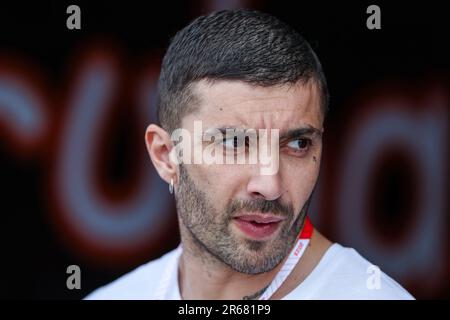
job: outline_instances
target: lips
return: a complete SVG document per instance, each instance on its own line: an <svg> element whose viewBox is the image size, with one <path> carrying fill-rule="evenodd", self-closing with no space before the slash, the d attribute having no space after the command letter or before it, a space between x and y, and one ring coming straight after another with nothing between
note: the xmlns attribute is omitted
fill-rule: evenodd
<svg viewBox="0 0 450 320"><path fill-rule="evenodd" d="M269 223L278 222L284 219L281 217L274 216L260 215L252 214L254 215L243 215L235 217L237 219L238 219L249 222L265 223Z"/></svg>
<svg viewBox="0 0 450 320"><path fill-rule="evenodd" d="M253 214L249 215L243 215L235 217L234 221L237 227L247 236L251 238L260 240L268 237L274 233L278 228L281 222L285 218L275 216L267 215L258 215Z"/></svg>

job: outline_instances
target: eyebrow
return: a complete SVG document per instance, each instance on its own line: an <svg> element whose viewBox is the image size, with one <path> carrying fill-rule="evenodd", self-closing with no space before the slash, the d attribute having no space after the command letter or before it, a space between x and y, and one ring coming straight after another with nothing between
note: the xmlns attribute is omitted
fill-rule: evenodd
<svg viewBox="0 0 450 320"><path fill-rule="evenodd" d="M292 129L281 133L279 138L281 139L279 140L288 140L304 136L315 136L320 137L322 136L322 132L321 130L314 127L308 125L308 126L301 128Z"/></svg>
<svg viewBox="0 0 450 320"><path fill-rule="evenodd" d="M295 138L306 136L316 136L320 138L322 135L322 130L319 129L309 125L305 126L306 127L292 129L282 132L281 133L279 137L280 140L289 140ZM251 128L246 128L230 126L226 126L224 127L214 128L210 128L205 131L206 132L207 132L211 130L216 130L220 131L223 135L226 135L228 129L229 130L244 130L244 131L249 129ZM255 131L258 132L257 128Z"/></svg>

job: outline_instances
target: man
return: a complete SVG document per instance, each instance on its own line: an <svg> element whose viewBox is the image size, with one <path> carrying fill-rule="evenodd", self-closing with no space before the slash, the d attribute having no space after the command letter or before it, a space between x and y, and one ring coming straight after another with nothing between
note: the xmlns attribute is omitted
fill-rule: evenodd
<svg viewBox="0 0 450 320"><path fill-rule="evenodd" d="M327 85L319 60L309 45L296 31L272 16L254 11L235 10L218 12L197 18L174 37L164 58L159 83L158 115L161 125L149 124L145 137L148 152L158 173L168 184L175 197L181 238L181 246L156 260L148 263L89 295L87 299L413 299L409 293L352 249L331 242L313 228L307 216L309 203L318 177L321 160L323 125L328 103ZM256 149L254 141L263 141L268 131L275 134L269 138L277 147L271 151L272 172L262 171L268 165L259 161L251 163L218 161L218 155L227 155L231 161ZM192 155L191 145L196 155L205 156L203 149L209 140L214 146L215 163ZM182 139L174 138L174 132L183 132ZM208 131L215 139L205 139ZM244 136L235 133L245 131ZM375 276L367 270L375 270Z"/></svg>

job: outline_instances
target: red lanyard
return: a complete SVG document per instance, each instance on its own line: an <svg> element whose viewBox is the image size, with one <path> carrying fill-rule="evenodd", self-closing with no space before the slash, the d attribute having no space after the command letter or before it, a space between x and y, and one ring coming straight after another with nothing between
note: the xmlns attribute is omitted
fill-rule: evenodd
<svg viewBox="0 0 450 320"><path fill-rule="evenodd" d="M307 247L312 236L313 231L313 227L308 216L305 218L304 225L295 245L278 273L277 273L272 281L264 292L260 297L259 300L268 300L273 294L283 283L295 267L298 262L305 251Z"/></svg>

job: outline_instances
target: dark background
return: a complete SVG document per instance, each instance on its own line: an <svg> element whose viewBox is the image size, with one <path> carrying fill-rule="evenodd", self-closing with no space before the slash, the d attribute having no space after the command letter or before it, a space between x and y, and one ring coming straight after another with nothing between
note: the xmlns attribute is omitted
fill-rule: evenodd
<svg viewBox="0 0 450 320"><path fill-rule="evenodd" d="M145 152L144 131L154 115L154 84L162 57L171 37L196 16L221 8L247 7L269 12L295 27L312 45L322 62L328 81L331 99L324 140L324 155L321 174L311 214L313 222L327 237L355 249L399 282L417 298L448 298L450 294L449 275L448 177L449 71L448 25L444 3L438 0L414 3L406 1L377 2L255 1L118 1L93 1L1 2L0 8L0 156L2 193L0 234L2 283L0 297L8 299L80 299L96 288L175 247L178 240L175 210L166 186L157 176ZM136 219L136 207L154 218L134 225L126 234L96 227L89 217L98 216L120 223ZM73 264L80 266L82 274L82 290L68 290L66 286L66 268ZM105 70L106 78L115 80L117 85L96 101L95 94L101 94L103 80L88 81L89 70ZM66 9L72 3L81 7L81 30L68 30ZM381 30L368 30L366 9L372 3L381 7ZM90 91L91 104L84 105L76 99ZM90 123L82 119L92 119L98 110L107 110ZM371 137L371 142L358 144L357 137ZM95 189L93 200L81 195ZM28 97L24 104L13 97ZM371 145L377 150L371 157ZM87 118L80 116L82 108Z"/></svg>

